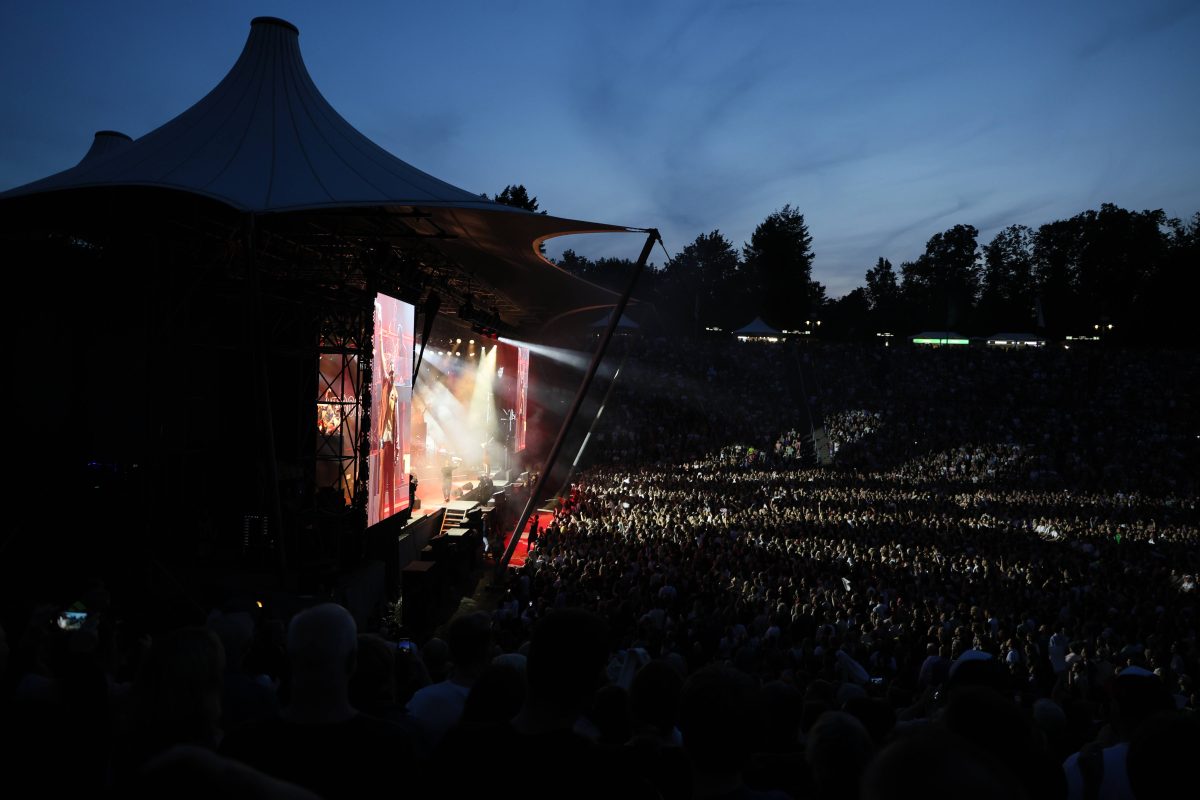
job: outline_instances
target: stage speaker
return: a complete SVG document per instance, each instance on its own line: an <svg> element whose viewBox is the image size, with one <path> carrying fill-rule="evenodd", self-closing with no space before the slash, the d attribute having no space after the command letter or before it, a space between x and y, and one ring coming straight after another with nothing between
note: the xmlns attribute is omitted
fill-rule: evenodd
<svg viewBox="0 0 1200 800"><path fill-rule="evenodd" d="M402 534L397 537L397 563L402 565L401 568L418 559L419 554L416 549L416 539L410 534Z"/></svg>
<svg viewBox="0 0 1200 800"><path fill-rule="evenodd" d="M401 592L404 604L403 608L404 626L419 636L431 635L435 627L435 619L441 572L435 561L414 561L401 570Z"/></svg>

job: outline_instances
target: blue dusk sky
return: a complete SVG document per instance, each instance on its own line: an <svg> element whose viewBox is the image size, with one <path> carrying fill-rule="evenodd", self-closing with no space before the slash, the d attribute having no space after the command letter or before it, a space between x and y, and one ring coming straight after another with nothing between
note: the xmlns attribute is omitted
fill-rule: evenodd
<svg viewBox="0 0 1200 800"><path fill-rule="evenodd" d="M116 129L137 138L169 120L206 94L235 62L255 15L279 16L299 26L302 52L317 86L348 121L395 155L457 186L494 195L507 184L523 183L553 215L660 229L672 254L703 233L717 228L740 247L764 216L789 203L805 214L813 239L815 275L835 297L855 288L880 255L896 263L916 257L932 234L962 222L979 227L981 244L1010 223L1036 225L1109 202L1186 217L1200 209L1200 7L1196 0L789 2L519 2L166 2L0 2L0 189L14 187L75 164L99 129ZM568 246L588 255L636 256L641 240L624 237L577 237L554 244L551 256Z"/></svg>

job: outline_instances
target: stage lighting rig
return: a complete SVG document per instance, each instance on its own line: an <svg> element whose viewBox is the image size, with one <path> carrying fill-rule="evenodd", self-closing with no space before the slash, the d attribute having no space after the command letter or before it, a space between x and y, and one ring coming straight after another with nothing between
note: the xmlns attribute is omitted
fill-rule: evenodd
<svg viewBox="0 0 1200 800"><path fill-rule="evenodd" d="M475 307L470 297L460 306L458 313L460 318L470 323L472 331L482 337L494 340L498 339L503 323L498 312L494 307L490 312Z"/></svg>
<svg viewBox="0 0 1200 800"><path fill-rule="evenodd" d="M497 330L478 324L476 324L470 329L481 337L486 339L497 340L499 337L499 333Z"/></svg>
<svg viewBox="0 0 1200 800"><path fill-rule="evenodd" d="M482 337L494 340L498 339L503 323L497 310L493 309L490 313L485 314L481 313L477 315L473 321L472 331L478 334Z"/></svg>

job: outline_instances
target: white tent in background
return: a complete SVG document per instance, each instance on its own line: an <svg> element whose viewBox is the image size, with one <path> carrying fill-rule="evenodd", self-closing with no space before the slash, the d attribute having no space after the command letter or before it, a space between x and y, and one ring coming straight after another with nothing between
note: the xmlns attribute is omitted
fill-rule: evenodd
<svg viewBox="0 0 1200 800"><path fill-rule="evenodd" d="M638 329L641 327L637 322L631 319L626 315L622 315L617 324L616 329L617 332L627 332ZM593 329L604 329L609 323L612 316L612 312L603 315L589 326Z"/></svg>
<svg viewBox="0 0 1200 800"><path fill-rule="evenodd" d="M733 335L742 341L756 340L775 341L781 340L785 336L781 331L770 326L759 317L755 317L751 322L739 329L732 331Z"/></svg>
<svg viewBox="0 0 1200 800"><path fill-rule="evenodd" d="M1046 340L1042 337L1027 333L997 333L987 339L988 346L1011 347L1040 347L1045 346Z"/></svg>
<svg viewBox="0 0 1200 800"><path fill-rule="evenodd" d="M916 334L911 340L913 344L935 346L961 346L969 344L969 339L961 334L953 331L926 331Z"/></svg>

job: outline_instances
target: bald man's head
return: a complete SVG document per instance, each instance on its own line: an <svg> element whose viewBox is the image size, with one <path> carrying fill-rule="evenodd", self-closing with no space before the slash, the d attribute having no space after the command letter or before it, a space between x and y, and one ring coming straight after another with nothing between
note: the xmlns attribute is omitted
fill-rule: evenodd
<svg viewBox="0 0 1200 800"><path fill-rule="evenodd" d="M336 604L328 603L312 607L295 615L288 628L287 645L294 682L304 682L334 679L346 680L353 670L357 644L357 628L354 620L347 610Z"/></svg>

